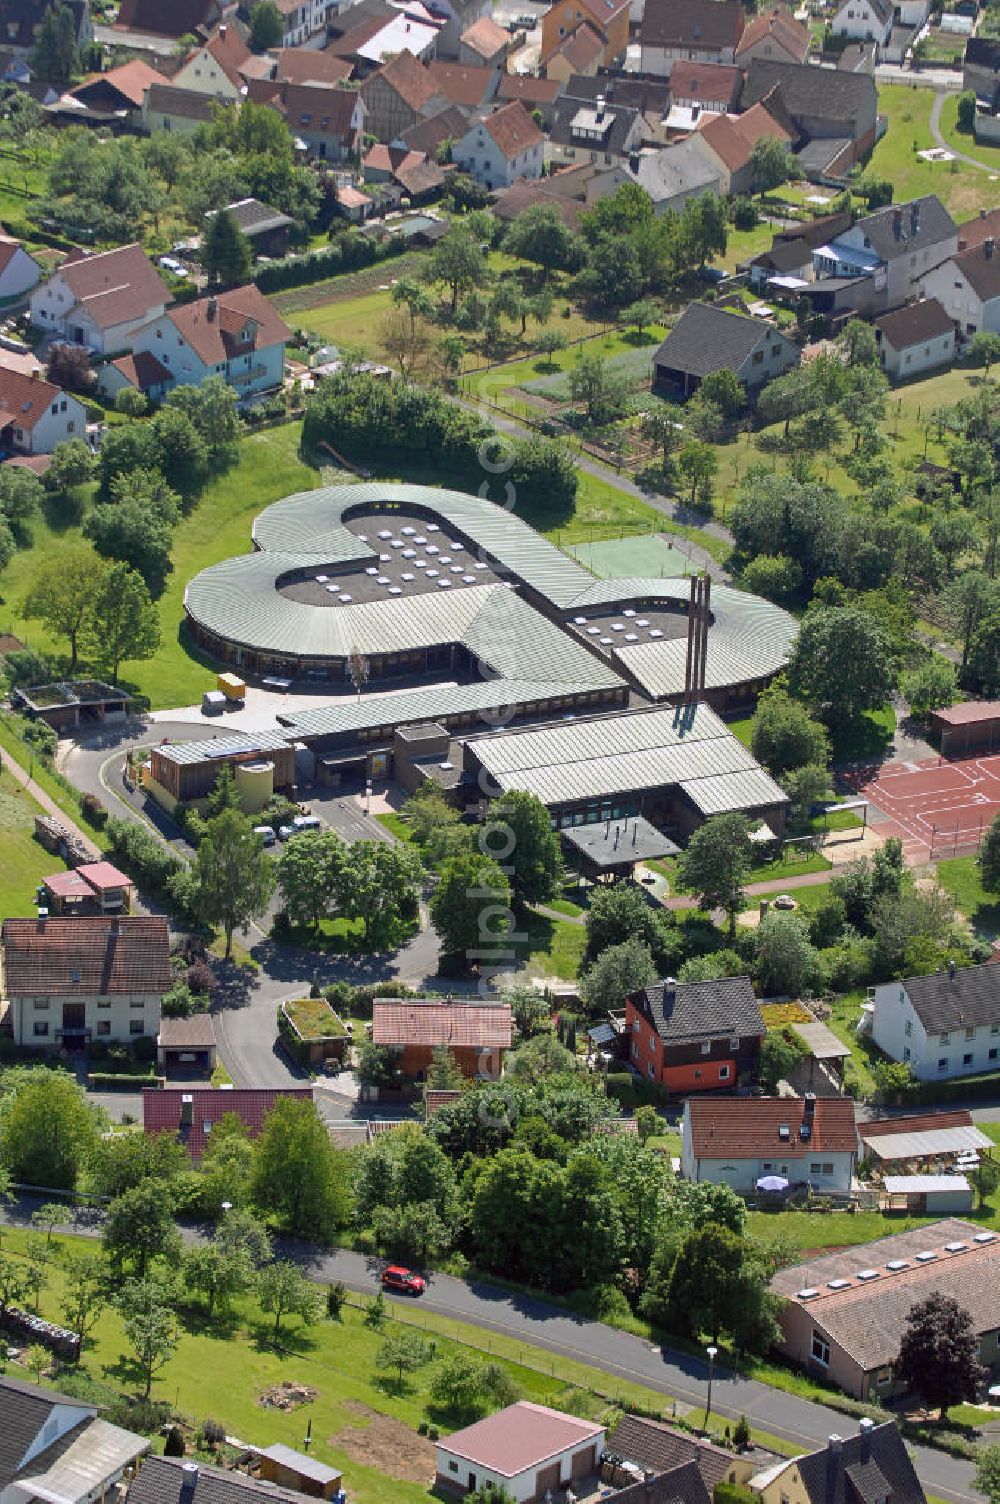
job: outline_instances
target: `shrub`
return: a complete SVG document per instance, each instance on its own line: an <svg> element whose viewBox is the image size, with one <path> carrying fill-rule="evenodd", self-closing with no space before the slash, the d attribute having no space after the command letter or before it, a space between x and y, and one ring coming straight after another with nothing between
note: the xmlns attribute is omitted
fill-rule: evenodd
<svg viewBox="0 0 1000 1504"><path fill-rule="evenodd" d="M197 960L190 965L185 978L187 986L193 994L213 996L216 986L215 975L211 966L205 960Z"/></svg>
<svg viewBox="0 0 1000 1504"><path fill-rule="evenodd" d="M184 1457L186 1449L183 1434L178 1426L173 1425L168 1432L164 1444L164 1456L175 1457Z"/></svg>
<svg viewBox="0 0 1000 1504"><path fill-rule="evenodd" d="M223 1424L211 1418L206 1418L202 1424L201 1431L202 1438L207 1445L214 1448L220 1446L225 1440L226 1432Z"/></svg>
<svg viewBox="0 0 1000 1504"><path fill-rule="evenodd" d="M106 826L108 819L108 810L97 796L91 793L85 793L81 801L81 807L84 818L97 830L101 830Z"/></svg>

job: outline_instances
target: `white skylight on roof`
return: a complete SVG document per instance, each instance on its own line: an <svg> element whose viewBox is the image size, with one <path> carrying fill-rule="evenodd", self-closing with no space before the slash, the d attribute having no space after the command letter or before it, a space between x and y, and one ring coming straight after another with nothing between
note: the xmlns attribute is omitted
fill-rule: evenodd
<svg viewBox="0 0 1000 1504"><path fill-rule="evenodd" d="M938 1256L936 1252L928 1250L918 1252L915 1256L917 1261L922 1263L926 1263L935 1260Z"/></svg>
<svg viewBox="0 0 1000 1504"><path fill-rule="evenodd" d="M887 1262L886 1267L889 1271L896 1272L909 1267L908 1261L896 1259Z"/></svg>
<svg viewBox="0 0 1000 1504"><path fill-rule="evenodd" d="M974 1235L973 1241L978 1244L984 1244L994 1242L996 1235L993 1233L984 1231Z"/></svg>
<svg viewBox="0 0 1000 1504"><path fill-rule="evenodd" d="M862 1281L870 1281L878 1278L880 1271L875 1269L869 1268L857 1272L856 1277Z"/></svg>
<svg viewBox="0 0 1000 1504"><path fill-rule="evenodd" d="M960 1241L956 1241L946 1244L944 1249L950 1253L955 1253L967 1250L968 1244Z"/></svg>
<svg viewBox="0 0 1000 1504"><path fill-rule="evenodd" d="M797 1292L797 1299L806 1300L816 1297L820 1292L817 1288L808 1287Z"/></svg>
<svg viewBox="0 0 1000 1504"><path fill-rule="evenodd" d="M850 1287L850 1280L843 1278L838 1278L828 1282L828 1288L832 1290L838 1290Z"/></svg>

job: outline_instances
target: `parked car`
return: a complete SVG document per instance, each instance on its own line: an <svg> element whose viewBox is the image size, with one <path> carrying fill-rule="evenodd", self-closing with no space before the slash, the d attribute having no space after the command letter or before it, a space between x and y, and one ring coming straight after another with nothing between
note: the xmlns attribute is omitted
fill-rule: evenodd
<svg viewBox="0 0 1000 1504"><path fill-rule="evenodd" d="M382 1288L419 1297L426 1290L426 1280L420 1275L402 1266L393 1266L386 1267L381 1276Z"/></svg>
<svg viewBox="0 0 1000 1504"><path fill-rule="evenodd" d="M773 908L781 910L794 910L797 906L796 902L789 894L780 894L773 901Z"/></svg>
<svg viewBox="0 0 1000 1504"><path fill-rule="evenodd" d="M276 837L273 827L269 825L260 825L253 828L255 834L261 836L263 847L269 847L274 845L276 841Z"/></svg>
<svg viewBox="0 0 1000 1504"><path fill-rule="evenodd" d="M173 256L168 255L164 255L158 258L158 263L160 267L178 276L186 276L187 270L183 264Z"/></svg>
<svg viewBox="0 0 1000 1504"><path fill-rule="evenodd" d="M537 25L537 16L532 13L524 13L516 17L516 22L517 26L529 31L536 29Z"/></svg>
<svg viewBox="0 0 1000 1504"><path fill-rule="evenodd" d="M278 839L282 841L286 841L297 833L296 826L284 824L279 826L278 833Z"/></svg>
<svg viewBox="0 0 1000 1504"><path fill-rule="evenodd" d="M317 830L321 829L321 822L317 816L309 814L310 815L301 815L293 817L292 823L296 832L308 830Z"/></svg>

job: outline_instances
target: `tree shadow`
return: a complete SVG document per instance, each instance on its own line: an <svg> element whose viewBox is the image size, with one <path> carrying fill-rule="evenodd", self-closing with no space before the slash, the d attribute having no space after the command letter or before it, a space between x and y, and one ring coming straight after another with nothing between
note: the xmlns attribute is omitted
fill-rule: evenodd
<svg viewBox="0 0 1000 1504"><path fill-rule="evenodd" d="M283 1318L281 1328L275 1336L273 1319L261 1320L251 1320L246 1327L248 1337L255 1350L286 1358L306 1357L315 1352L317 1345L308 1328L302 1325L288 1326L285 1321L297 1318Z"/></svg>

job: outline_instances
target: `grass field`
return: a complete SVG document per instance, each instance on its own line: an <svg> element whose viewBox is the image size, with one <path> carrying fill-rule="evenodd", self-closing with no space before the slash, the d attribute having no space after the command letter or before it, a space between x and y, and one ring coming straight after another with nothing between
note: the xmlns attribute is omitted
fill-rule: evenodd
<svg viewBox="0 0 1000 1504"><path fill-rule="evenodd" d="M938 880L954 899L957 909L968 919L979 938L992 941L1000 934L1000 897L987 892L980 882L978 866L973 856L944 859L937 866Z"/></svg>
<svg viewBox="0 0 1000 1504"><path fill-rule="evenodd" d="M239 1303L230 1326L220 1321L210 1326L196 1309L183 1315L177 1352L154 1381L153 1398L166 1399L197 1425L210 1416L243 1441L263 1446L278 1442L301 1448L308 1423L312 1427L313 1456L344 1469L350 1496L361 1504L415 1504L425 1500L434 1469L433 1446L415 1433L418 1421L428 1418L431 1365L410 1377L398 1393L395 1375L377 1372L376 1359L383 1337L365 1325L360 1310L348 1306L339 1322L324 1321L306 1332L290 1319L277 1350L271 1342L271 1321L249 1302ZM613 1400L627 1399L659 1409L666 1405L665 1396L642 1385L617 1380L594 1369L486 1333L462 1323L406 1307L399 1312L407 1324L424 1328L438 1359L470 1348L506 1369L524 1397L596 1416ZM136 1380L127 1356L122 1325L116 1312L106 1311L81 1365L86 1375L125 1393L135 1392ZM260 1395L286 1380L315 1388L316 1399L290 1413L260 1406ZM63 1284L57 1261L41 1303L42 1314L58 1320ZM55 1237L56 1252L89 1250L84 1240ZM5 1253L23 1251L25 1235L13 1231L4 1236ZM447 1432L455 1421L430 1414Z"/></svg>
<svg viewBox="0 0 1000 1504"><path fill-rule="evenodd" d="M58 857L46 851L33 837L34 818L41 808L26 790L14 780L10 772L2 771L0 775L0 918L31 915L35 912L35 897L38 884L43 877L51 873L65 870L66 864Z"/></svg>
<svg viewBox="0 0 1000 1504"><path fill-rule="evenodd" d="M888 130L872 153L869 169L873 175L893 182L895 202L901 203L919 195L936 193L956 220L972 217L981 205L990 208L1000 204L1000 176L994 182L988 173L962 162L943 163L925 162L916 152L935 146L929 124L934 95L931 89L904 85L879 85L879 110L890 118ZM942 110L942 133L950 140L945 122L954 119L947 100ZM974 157L979 155L975 145L955 142L959 149ZM952 108L957 113L957 101Z"/></svg>

